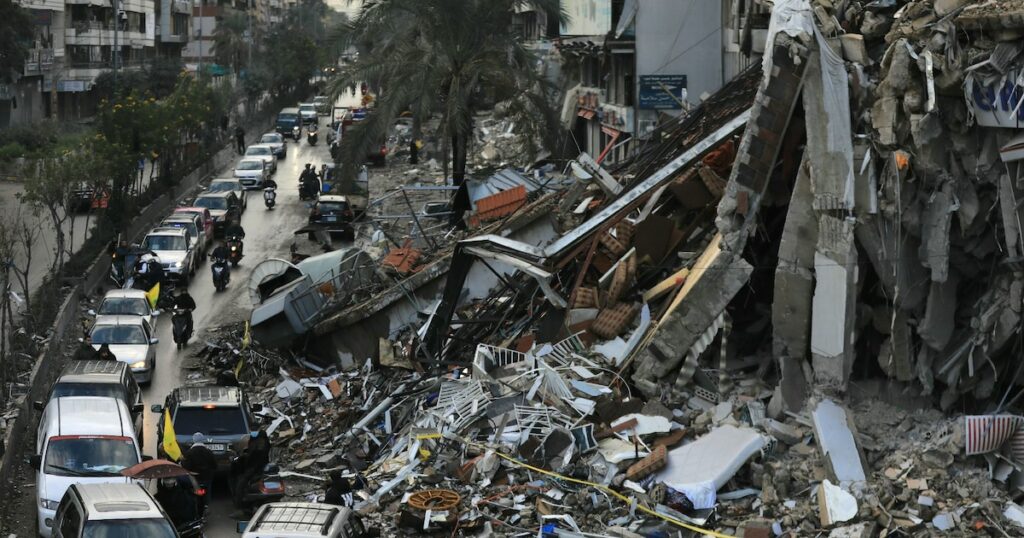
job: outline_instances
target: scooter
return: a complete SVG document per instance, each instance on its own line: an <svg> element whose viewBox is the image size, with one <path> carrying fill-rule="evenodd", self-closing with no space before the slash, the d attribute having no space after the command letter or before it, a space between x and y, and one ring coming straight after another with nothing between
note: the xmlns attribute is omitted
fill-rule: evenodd
<svg viewBox="0 0 1024 538"><path fill-rule="evenodd" d="M318 137L317 126L315 122L308 127L307 134L307 141L311 146L315 146L318 141Z"/></svg>
<svg viewBox="0 0 1024 538"><path fill-rule="evenodd" d="M276 203L276 189L273 187L265 187L263 193L264 201L267 209L273 209Z"/></svg>
<svg viewBox="0 0 1024 538"><path fill-rule="evenodd" d="M243 491L239 495L236 491L232 492L236 503L241 502L236 507L247 512L254 511L264 504L280 501L283 497L285 492L284 481L279 475L279 467L272 463L265 466L261 472L250 475L244 485L235 483L234 488L243 487ZM232 462L233 467L238 465L236 457Z"/></svg>
<svg viewBox="0 0 1024 538"><path fill-rule="evenodd" d="M227 286L230 280L230 271L227 260L220 258L215 258L211 266L212 281L215 287L216 291L223 291Z"/></svg>
<svg viewBox="0 0 1024 538"><path fill-rule="evenodd" d="M229 260L233 268L238 266L243 255L243 243L240 237L231 237L227 239L226 243L229 249Z"/></svg>
<svg viewBox="0 0 1024 538"><path fill-rule="evenodd" d="M296 142L301 139L301 128L297 125L292 128L292 137Z"/></svg>
<svg viewBox="0 0 1024 538"><path fill-rule="evenodd" d="M191 313L187 310L175 308L172 314L172 327L173 339L176 344L178 349L185 347L192 335L191 320Z"/></svg>

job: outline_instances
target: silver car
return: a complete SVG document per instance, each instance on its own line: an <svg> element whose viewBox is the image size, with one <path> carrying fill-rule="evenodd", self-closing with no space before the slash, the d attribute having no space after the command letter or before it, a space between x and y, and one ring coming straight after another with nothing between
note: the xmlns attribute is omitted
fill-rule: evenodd
<svg viewBox="0 0 1024 538"><path fill-rule="evenodd" d="M242 158L237 164L233 174L235 178L239 180L244 187L248 189L262 188L269 175L266 162L263 158L260 157Z"/></svg>
<svg viewBox="0 0 1024 538"><path fill-rule="evenodd" d="M270 145L279 159L285 159L287 156L287 145L284 138L281 134L274 132L262 134L259 143L261 145Z"/></svg>
<svg viewBox="0 0 1024 538"><path fill-rule="evenodd" d="M276 174L277 168L277 157L272 146L265 144L255 144L247 147L244 157L256 157L261 158L266 162L270 175Z"/></svg>

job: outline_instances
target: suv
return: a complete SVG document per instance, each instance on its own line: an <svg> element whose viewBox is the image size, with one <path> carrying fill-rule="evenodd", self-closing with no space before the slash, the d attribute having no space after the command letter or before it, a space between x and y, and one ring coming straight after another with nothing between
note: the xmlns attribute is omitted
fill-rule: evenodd
<svg viewBox="0 0 1024 538"><path fill-rule="evenodd" d="M297 140L299 139L295 134L295 128L300 127L299 131L301 132L301 126L300 113L298 108L290 107L281 110L277 117L274 129L284 137L291 137Z"/></svg>
<svg viewBox="0 0 1024 538"><path fill-rule="evenodd" d="M350 239L354 234L354 229L352 225L354 214L347 197L340 195L322 195L313 203L308 224L317 225L327 233L340 233ZM314 232L308 232L309 240L315 240Z"/></svg>
<svg viewBox="0 0 1024 538"><path fill-rule="evenodd" d="M138 384L151 382L154 369L157 339L149 323L139 316L118 316L98 316L90 332L91 344L97 350L104 344L108 345L110 350L119 362L128 364Z"/></svg>
<svg viewBox="0 0 1024 538"><path fill-rule="evenodd" d="M258 423L253 413L261 410L263 406L250 404L245 393L239 387L206 386L178 387L167 397L163 406L156 404L151 407L152 412L160 414L165 411L169 412L178 444L183 452L191 446L194 433L203 433L207 438L206 445L217 457L219 471L227 471L234 456L242 453L250 438L250 432L258 430ZM158 423L158 457L165 457L162 446L163 424L161 419Z"/></svg>
<svg viewBox="0 0 1024 538"><path fill-rule="evenodd" d="M166 513L146 489L139 484L72 484L59 503L54 521L54 527L62 538L131 536L153 538L174 538L178 536Z"/></svg>
<svg viewBox="0 0 1024 538"><path fill-rule="evenodd" d="M277 170L277 158L275 148L269 144L255 144L248 146L243 158L257 157L263 159L268 169L268 173L271 175L275 174Z"/></svg>
<svg viewBox="0 0 1024 538"><path fill-rule="evenodd" d="M195 214L190 214L173 213L161 222L160 227L168 227L181 228L187 231L191 241L190 246L192 250L196 265L206 259L209 246L210 239L207 235L200 216Z"/></svg>
<svg viewBox="0 0 1024 538"><path fill-rule="evenodd" d="M49 393L46 402L64 397L85 396L111 397L122 401L127 405L132 416L136 436L141 444L143 403L140 388L127 365L119 361L99 360L76 360L68 363L58 376ZM34 408L39 411L45 411L44 401L34 401Z"/></svg>
<svg viewBox="0 0 1024 538"><path fill-rule="evenodd" d="M190 276L194 275L196 267L196 257L193 250L194 243L186 229L172 226L155 228L146 235L142 245L145 250L153 252L159 259L168 279L186 285Z"/></svg>
<svg viewBox="0 0 1024 538"><path fill-rule="evenodd" d="M328 504L295 502L278 502L266 504L259 508L249 521L241 538L360 538L366 536L366 531L359 517L351 509Z"/></svg>
<svg viewBox="0 0 1024 538"><path fill-rule="evenodd" d="M225 178L212 180L206 191L211 193L226 192L233 192L239 198L241 210L244 212L247 208L247 192L241 182L238 178L231 179Z"/></svg>
<svg viewBox="0 0 1024 538"><path fill-rule="evenodd" d="M128 407L119 399L107 397L59 397L49 402L43 411L37 431L35 455L30 457L30 464L36 471L37 521L39 533L48 538L54 529L54 520L60 501L71 484L130 483L130 479L120 474L121 470L142 462L141 453Z"/></svg>
<svg viewBox="0 0 1024 538"><path fill-rule="evenodd" d="M202 225L202 231L204 250L204 255L212 246L214 239L214 222L209 210L204 208L189 206L175 208L170 217L175 217L183 215L197 217L199 218L198 224Z"/></svg>
<svg viewBox="0 0 1024 538"><path fill-rule="evenodd" d="M206 193L197 197L192 206L205 208L209 210L214 222L214 230L217 235L222 235L230 223L240 222L240 203L237 196L232 192L223 192L221 193Z"/></svg>

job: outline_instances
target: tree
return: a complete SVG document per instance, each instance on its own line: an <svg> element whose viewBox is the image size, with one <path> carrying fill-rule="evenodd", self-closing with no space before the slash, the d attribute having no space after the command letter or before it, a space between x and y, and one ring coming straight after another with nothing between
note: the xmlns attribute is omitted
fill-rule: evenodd
<svg viewBox="0 0 1024 538"><path fill-rule="evenodd" d="M346 68L331 83L331 95L338 96L350 85L365 81L379 91L367 119L353 128L351 135L343 138L340 155L343 174L348 177L354 175L370 149L386 136L387 130L398 115L409 109L422 118L435 114L440 116L441 135L450 143L453 184L461 186L464 182L474 116L494 102L502 103L513 118L517 134L542 141L546 147L553 147L560 127L549 101L553 89L536 68L538 59L513 29L512 22L517 9L528 6L546 11L551 18L565 19L556 0L378 0L365 3L356 20L336 30L336 39L360 47L358 60ZM454 210L466 209L458 201L467 195L460 190Z"/></svg>
<svg viewBox="0 0 1024 538"><path fill-rule="evenodd" d="M248 27L248 21L246 15L233 10L225 10L224 14L221 19L217 21L217 26L214 32L214 42L212 51L218 64L232 67L235 73L239 73L242 68L246 64L245 60L250 46L245 37Z"/></svg>
<svg viewBox="0 0 1024 538"><path fill-rule="evenodd" d="M0 0L0 82L13 82L15 73L19 73L23 70L29 47L34 36L34 23L28 11L11 0Z"/></svg>

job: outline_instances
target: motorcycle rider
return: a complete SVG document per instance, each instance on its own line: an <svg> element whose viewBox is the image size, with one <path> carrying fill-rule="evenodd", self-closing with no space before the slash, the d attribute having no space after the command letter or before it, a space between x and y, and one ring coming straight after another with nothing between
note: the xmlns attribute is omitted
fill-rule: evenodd
<svg viewBox="0 0 1024 538"><path fill-rule="evenodd" d="M164 281L164 269L158 257L154 254L150 252L145 254L140 257L136 265L136 277L144 287L142 288L147 291L151 289L158 283Z"/></svg>
<svg viewBox="0 0 1024 538"><path fill-rule="evenodd" d="M179 288L176 293L174 300L174 308L184 311L187 321L187 333L192 335L193 329L193 317L192 313L196 308L196 304L194 300L185 288Z"/></svg>
<svg viewBox="0 0 1024 538"><path fill-rule="evenodd" d="M310 163L306 163L305 168L299 177L300 189L300 198L314 198L319 190L319 179L315 171Z"/></svg>
<svg viewBox="0 0 1024 538"><path fill-rule="evenodd" d="M237 240L238 242L239 255L243 254L244 248L244 244L242 240L245 236L245 232L242 226L237 222L233 222L225 229L225 238L227 243L233 240ZM230 249L228 249L229 253Z"/></svg>
<svg viewBox="0 0 1024 538"><path fill-rule="evenodd" d="M202 504L205 509L206 499L212 498L212 490L214 478L217 468L216 456L205 444L206 439L205 435L200 432L193 433L193 445L182 455L183 459L182 466L191 472L195 474L199 483L206 491Z"/></svg>
<svg viewBox="0 0 1024 538"><path fill-rule="evenodd" d="M231 477L235 486L234 494L236 504L241 507L249 480L263 470L265 466L269 464L270 448L269 437L264 429L251 433L250 440L242 455L232 462L231 469Z"/></svg>
<svg viewBox="0 0 1024 538"><path fill-rule="evenodd" d="M159 479L155 498L164 509L174 526L179 527L199 519L201 514L199 510L201 501L197 497L191 477L186 476Z"/></svg>

